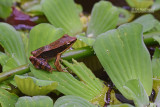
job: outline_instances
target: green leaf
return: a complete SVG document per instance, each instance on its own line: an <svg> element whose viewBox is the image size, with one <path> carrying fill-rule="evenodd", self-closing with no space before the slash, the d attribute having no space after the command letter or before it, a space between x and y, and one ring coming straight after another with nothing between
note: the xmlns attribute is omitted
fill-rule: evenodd
<svg viewBox="0 0 160 107"><path fill-rule="evenodd" d="M150 30L155 27L155 26L157 22L157 20L152 16L154 15L148 14L146 15L144 15L133 21L133 22L141 24L143 27L143 33L144 33Z"/></svg>
<svg viewBox="0 0 160 107"><path fill-rule="evenodd" d="M0 52L0 62L1 66L4 66L5 65L7 60L8 60L8 57L5 53L1 52Z"/></svg>
<svg viewBox="0 0 160 107"><path fill-rule="evenodd" d="M93 8L91 15L91 17L88 27L87 32L87 36L90 37L94 37L94 38L98 36L98 35L107 31L116 27L118 19L118 13L119 15L117 8L113 6L112 5L110 2L105 1L101 1L97 3L96 3Z"/></svg>
<svg viewBox="0 0 160 107"><path fill-rule="evenodd" d="M143 9L147 8L153 4L153 0L126 0L126 1L131 7Z"/></svg>
<svg viewBox="0 0 160 107"><path fill-rule="evenodd" d="M155 41L156 40L160 45L160 35L159 32L157 36L154 35L153 37Z"/></svg>
<svg viewBox="0 0 160 107"><path fill-rule="evenodd" d="M43 23L44 24L40 24L34 27L30 32L29 37L28 52L28 56L30 56L31 51L33 51L41 47L49 44L55 41L63 36L64 32L61 28L56 28L53 26L49 24Z"/></svg>
<svg viewBox="0 0 160 107"><path fill-rule="evenodd" d="M14 107L15 104L18 99L18 96L5 90L1 88L0 89L0 102L2 107Z"/></svg>
<svg viewBox="0 0 160 107"><path fill-rule="evenodd" d="M36 96L30 97L26 96L24 97L20 97L15 105L15 107L53 107L53 102L51 98L47 96Z"/></svg>
<svg viewBox="0 0 160 107"><path fill-rule="evenodd" d="M32 15L43 15L41 2L44 0L21 0L20 4L21 2L21 8L27 12L32 13Z"/></svg>
<svg viewBox="0 0 160 107"><path fill-rule="evenodd" d="M94 47L95 52L101 63L104 68L111 79L112 81L121 93L126 97L126 90L124 90L123 86L130 80L135 79L139 79L142 84L148 95L148 97L151 93L152 89L152 72L150 55L142 40L142 27L140 24L134 23L128 23L130 24L125 24L121 26L116 30L111 30L103 34L99 35L95 42Z"/></svg>
<svg viewBox="0 0 160 107"><path fill-rule="evenodd" d="M68 68L72 70L72 72L73 72L78 76L81 81L82 81L92 89L93 89L93 92L98 93L102 90L102 82L97 78L95 76L91 71L91 70L86 67L84 63L80 62L82 63L79 63L75 60L73 58L72 62L73 60L73 64L72 64L65 60L62 60L63 63L68 67L70 67Z"/></svg>
<svg viewBox="0 0 160 107"><path fill-rule="evenodd" d="M119 15L118 21L117 25L120 25L126 23L130 21L134 18L134 14L125 9L118 7Z"/></svg>
<svg viewBox="0 0 160 107"><path fill-rule="evenodd" d="M0 17L2 18L6 18L11 14L12 10L11 8L12 4L12 0L1 0L0 3Z"/></svg>
<svg viewBox="0 0 160 107"><path fill-rule="evenodd" d="M36 95L45 95L54 90L58 85L58 83L54 81L40 80L32 77L26 76L20 76L16 75L15 77L15 81L18 87L21 91L23 93L27 95L33 96Z"/></svg>
<svg viewBox="0 0 160 107"><path fill-rule="evenodd" d="M0 43L3 47L5 49L6 55L10 57L11 58L13 58L14 62L18 65L23 65L27 63L26 58L24 47L24 45L20 35L11 25L4 23L0 23Z"/></svg>
<svg viewBox="0 0 160 107"><path fill-rule="evenodd" d="M3 72L5 72L12 69L13 68L15 68L19 66L13 57L12 57L8 59L3 67Z"/></svg>
<svg viewBox="0 0 160 107"><path fill-rule="evenodd" d="M80 97L71 95L67 95L69 96L65 96L61 97L55 102L54 107L98 107L90 103L86 100Z"/></svg>
<svg viewBox="0 0 160 107"><path fill-rule="evenodd" d="M159 40L160 34L160 22L157 20L155 20L155 24L153 28L145 33L144 32L143 38L144 36L144 41L146 45L157 45L159 43L160 45L160 38ZM148 26L150 26L149 24ZM146 21L146 23L147 23L147 22ZM157 42L158 42L158 43L157 44Z"/></svg>
<svg viewBox="0 0 160 107"><path fill-rule="evenodd" d="M81 81L78 80L73 77L70 73L62 72L54 72L51 74L47 72L41 71L43 70L39 70L32 68L31 69L35 77L45 80L57 81L59 84L57 88L57 90L66 95L73 95L81 97L87 100L97 104L103 105L104 104L104 100L105 94L107 90L106 86L104 86L102 82L92 74L92 72L82 63L77 63L77 62L73 65L65 61L62 62L64 62L66 66L71 67L72 72L77 73L79 74L76 74L78 77L80 77ZM82 77L83 76L85 77Z"/></svg>
<svg viewBox="0 0 160 107"><path fill-rule="evenodd" d="M0 88L4 89L11 90L11 86L9 86L7 82L4 82L0 84Z"/></svg>
<svg viewBox="0 0 160 107"><path fill-rule="evenodd" d="M149 46L150 44L150 46L153 45L157 45L157 41L160 45L159 35L160 37L160 31L156 31L158 32L150 32L143 35L145 44Z"/></svg>
<svg viewBox="0 0 160 107"><path fill-rule="evenodd" d="M52 24L56 27L58 27L63 28L66 32L66 33L71 35L72 36L76 34L81 32L82 30L82 25L80 21L80 18L78 17L79 13L77 10L78 10L76 6L76 5L73 0L45 0L45 1L42 5L42 9L47 18L51 24Z"/></svg>
<svg viewBox="0 0 160 107"><path fill-rule="evenodd" d="M152 66L153 78L155 78L160 79L160 58L159 60L160 56L160 49L156 48L152 59Z"/></svg>
<svg viewBox="0 0 160 107"><path fill-rule="evenodd" d="M137 106L135 107L145 107L149 105L149 99L147 94L143 86L139 80L136 79L130 80L126 83L126 85L122 87L126 90L127 93L128 91L128 97L129 97L133 100L135 105Z"/></svg>
<svg viewBox="0 0 160 107"><path fill-rule="evenodd" d="M76 49L88 46L86 43L87 42L85 42L79 38L77 37L83 37L81 38L85 37L85 33L83 33L76 35L77 39L77 41L71 46L75 49Z"/></svg>
<svg viewBox="0 0 160 107"><path fill-rule="evenodd" d="M76 4L77 9L77 13L79 13L79 14L83 12L83 8L81 4Z"/></svg>

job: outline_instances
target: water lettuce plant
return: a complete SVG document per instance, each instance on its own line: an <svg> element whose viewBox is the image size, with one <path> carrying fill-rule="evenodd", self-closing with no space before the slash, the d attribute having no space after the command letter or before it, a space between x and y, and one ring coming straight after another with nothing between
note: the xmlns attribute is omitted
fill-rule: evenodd
<svg viewBox="0 0 160 107"><path fill-rule="evenodd" d="M18 0L10 1L1 0L0 3L0 16L4 22L0 22L0 43L4 50L1 49L0 54L0 63L2 67L2 71L0 74L0 103L2 107L17 107L26 106L37 107L41 106L56 107L102 107L106 106L115 107L147 107L145 106L154 107L160 105L160 94L159 90L160 82L159 70L160 66L159 55L160 57L160 51L158 48L160 41L160 22L151 14L141 15L137 18L133 18L138 15L123 8L114 6L109 1L101 1L94 4L91 14L87 15L82 12L82 7L78 5L72 0L42 0L35 2L34 0L28 1L20 1L22 7L29 17L32 12L32 16L36 16L41 15L46 17L41 21L29 31L23 29L17 30L3 20L9 16L11 12L11 4ZM62 54L60 63L63 69L66 69L67 72L60 72L56 69L51 73L40 69L36 69L29 59L31 52L41 47L49 44L61 38L65 34L77 37L77 41L72 48ZM147 1L143 0L140 2L137 0L125 0L131 8L141 8L152 9L154 6L159 7L158 1L149 0ZM89 59L90 56L98 58L102 71L100 70L95 71L91 68L98 66L97 60ZM154 45L155 51L153 57L148 48ZM54 69L55 67L54 63L56 59L54 58L48 62ZM80 62L81 59L86 59L93 66L87 66L86 61ZM105 79L102 80L97 74L101 74L103 70ZM152 98L155 100L149 100L152 95L154 89L156 98ZM132 103L122 101L124 98L128 100L132 100ZM118 93L122 96L120 100L116 97ZM109 85L111 81L114 84L113 86ZM30 4L26 8L25 4ZM159 11L157 7L155 11ZM107 81L106 81L109 77L110 81ZM4 10L6 7L6 13Z"/></svg>

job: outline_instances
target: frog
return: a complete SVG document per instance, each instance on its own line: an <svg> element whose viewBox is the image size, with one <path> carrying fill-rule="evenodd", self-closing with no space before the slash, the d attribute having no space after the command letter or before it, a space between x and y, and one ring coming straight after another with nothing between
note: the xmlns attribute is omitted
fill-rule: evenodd
<svg viewBox="0 0 160 107"><path fill-rule="evenodd" d="M67 72L63 70L60 63L62 52L63 54L66 50L70 49L77 39L78 38L70 36L66 34L64 35L59 39L49 44L39 48L31 52L31 54L34 56L30 56L29 59L34 66L35 68L45 70L51 72L55 70L57 70L61 72ZM56 68L57 69L52 68L49 64L48 61L52 59L52 58L56 57L55 63L54 64Z"/></svg>

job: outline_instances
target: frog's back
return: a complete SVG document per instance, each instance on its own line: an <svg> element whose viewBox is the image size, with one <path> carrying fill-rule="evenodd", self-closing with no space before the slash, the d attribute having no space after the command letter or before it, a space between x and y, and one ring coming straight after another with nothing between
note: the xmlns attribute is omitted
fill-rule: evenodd
<svg viewBox="0 0 160 107"><path fill-rule="evenodd" d="M64 35L64 36L57 40L53 42L48 45L41 47L40 48L36 50L31 52L32 55L36 57L42 58L49 59L56 56L57 54L62 52L66 50L70 45L71 43L76 41L76 38L75 37L71 37L67 35Z"/></svg>

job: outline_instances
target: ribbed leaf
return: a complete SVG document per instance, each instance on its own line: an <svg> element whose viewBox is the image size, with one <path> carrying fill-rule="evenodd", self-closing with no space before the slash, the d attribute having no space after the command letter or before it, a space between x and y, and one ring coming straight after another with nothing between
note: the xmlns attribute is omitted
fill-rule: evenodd
<svg viewBox="0 0 160 107"><path fill-rule="evenodd" d="M134 22L141 24L143 27L143 33L144 33L150 30L155 27L155 26L157 22L157 20L152 16L154 15L148 14L146 15L144 15L133 21Z"/></svg>
<svg viewBox="0 0 160 107"><path fill-rule="evenodd" d="M27 12L32 13L34 15L43 15L42 9L41 2L45 0L35 0L37 1L33 0L21 0L20 4L21 2L21 6L23 9L24 10Z"/></svg>
<svg viewBox="0 0 160 107"><path fill-rule="evenodd" d="M76 60L72 60L73 62L73 64L70 63L64 60L63 59L63 63L73 71L71 72L73 72L78 76L81 81L82 81L92 89L94 89L92 90L96 93L99 93L102 89L102 82L97 78L95 76L91 71L91 70L87 68L84 64L85 63L80 62L82 63L78 63Z"/></svg>
<svg viewBox="0 0 160 107"><path fill-rule="evenodd" d="M56 27L58 27L63 28L66 32L72 36L82 31L82 25L80 21L80 18L78 16L79 14L77 10L78 10L76 6L76 5L73 0L45 0L45 1L42 6L42 9L47 18L51 24L52 24Z"/></svg>
<svg viewBox="0 0 160 107"><path fill-rule="evenodd" d="M16 107L14 106L17 100L18 100L18 96L12 93L10 93L7 91L1 88L0 89L0 103L2 107Z"/></svg>
<svg viewBox="0 0 160 107"><path fill-rule="evenodd" d="M8 59L9 58L5 53L1 52L0 53L0 62L1 66L3 66L7 63L6 62Z"/></svg>
<svg viewBox="0 0 160 107"><path fill-rule="evenodd" d="M92 43L94 39L95 38L90 38L86 37L85 33L81 33L77 35L76 34L77 40L73 45L72 47L75 49L85 47L89 45L89 47Z"/></svg>
<svg viewBox="0 0 160 107"><path fill-rule="evenodd" d="M51 98L47 96L36 96L30 97L26 96L24 97L20 97L15 105L15 107L53 107L53 102Z"/></svg>
<svg viewBox="0 0 160 107"><path fill-rule="evenodd" d="M13 68L19 67L18 66L18 65L14 58L12 57L7 60L6 61L5 65L3 67L3 72L5 72Z"/></svg>
<svg viewBox="0 0 160 107"><path fill-rule="evenodd" d="M86 100L80 97L75 96L71 95L67 95L69 96L65 96L61 97L55 102L54 107L98 107L90 103Z"/></svg>
<svg viewBox="0 0 160 107"><path fill-rule="evenodd" d="M102 90L93 87L93 89L87 85L82 82L81 82L73 77L72 75L68 73L58 72L53 72L52 74L45 72L44 71L31 68L32 71L35 77L36 76L38 78L46 80L57 81L59 84L57 88L57 90L61 92L66 95L73 95L81 97L89 101L90 99L91 101L94 97L98 96L98 94L100 95ZM99 88L101 88L100 86ZM102 95L101 97L103 97ZM104 94L105 96L105 93Z"/></svg>
<svg viewBox="0 0 160 107"><path fill-rule="evenodd" d="M73 77L71 74L62 72L55 72L51 74L47 72L44 72L44 71L31 68L32 73L33 71L34 76L41 79L53 81L57 81L59 84L57 88L57 90L61 92L66 95L72 95L79 96L87 100L89 100L93 98L95 96L93 92L86 87L85 84L82 83Z"/></svg>
<svg viewBox="0 0 160 107"><path fill-rule="evenodd" d="M11 86L9 86L7 82L4 82L0 84L0 88L4 89L11 90Z"/></svg>
<svg viewBox="0 0 160 107"><path fill-rule="evenodd" d="M3 18L7 18L10 14L12 10L11 8L12 4L12 0L0 0L0 17Z"/></svg>
<svg viewBox="0 0 160 107"><path fill-rule="evenodd" d="M153 4L153 0L126 0L126 1L131 7L138 8L143 8L141 9L145 8L143 9L147 8Z"/></svg>
<svg viewBox="0 0 160 107"><path fill-rule="evenodd" d="M154 40L156 40L160 45L160 33L159 35L160 32L158 32L158 34L153 36Z"/></svg>
<svg viewBox="0 0 160 107"><path fill-rule="evenodd" d="M137 106L135 107L147 107L145 106L149 105L149 99L147 94L143 86L139 80L135 79L128 81L125 86L123 86L126 91L127 93L128 91L128 97L129 97L133 100L135 105Z"/></svg>
<svg viewBox="0 0 160 107"><path fill-rule="evenodd" d="M119 14L115 6L114 8L111 3L106 1L99 1L101 2L96 3L93 8L91 15L91 17L88 27L87 32L87 36L90 36L95 37L102 33L106 32L108 30L115 28L117 24L118 18L118 14Z"/></svg>
<svg viewBox="0 0 160 107"><path fill-rule="evenodd" d="M152 59L152 66L153 78L155 78L160 79L160 58L159 60L160 56L160 49L156 48Z"/></svg>
<svg viewBox="0 0 160 107"><path fill-rule="evenodd" d="M43 95L47 94L55 89L56 89L57 85L58 87L58 82L53 81L41 80L31 77L27 76L20 76L16 75L15 77L15 81L18 87L21 91L22 92L27 95L33 96L36 95Z"/></svg>
<svg viewBox="0 0 160 107"><path fill-rule="evenodd" d="M152 72L150 55L142 41L142 26L139 24L133 23L129 23L131 24L126 24L121 26L116 30L112 30L100 35L96 40L94 45L94 49L102 65L105 69L112 81L123 95L126 96L126 92L123 88L123 87L127 82L128 81L134 79L139 79L142 84L148 95L150 95L152 90Z"/></svg>
<svg viewBox="0 0 160 107"><path fill-rule="evenodd" d="M27 63L26 58L24 47L24 45L20 35L13 27L8 24L4 23L0 23L0 43L3 47L5 50L7 56L11 58L13 58L15 64L16 63L18 65L22 65ZM12 66L11 67L12 69Z"/></svg>
<svg viewBox="0 0 160 107"><path fill-rule="evenodd" d="M83 64L79 64L82 65L77 67L79 68L70 68L74 70L72 72L78 73L76 72L79 71L79 75L85 76L86 78L84 80L80 81L74 78L71 74L62 72L54 72L51 74L47 72L41 71L43 70L39 70L32 68L31 69L31 70L36 77L42 79L46 80L57 81L59 84L57 88L57 90L61 92L66 95L73 95L81 97L87 100L97 104L104 104L104 100L105 94L107 90L106 86L102 85L102 81L101 83L100 80L94 77L93 73L92 75L88 68L84 67L84 65ZM85 75L85 74L89 76L87 78ZM74 67L76 65L75 63ZM83 76L82 80L84 78ZM93 86L91 85L92 83L93 85Z"/></svg>
<svg viewBox="0 0 160 107"><path fill-rule="evenodd" d="M80 48L88 46L85 42L78 38L77 36L85 37L85 33L81 33L77 35L76 34L77 40L72 46L74 49Z"/></svg>

